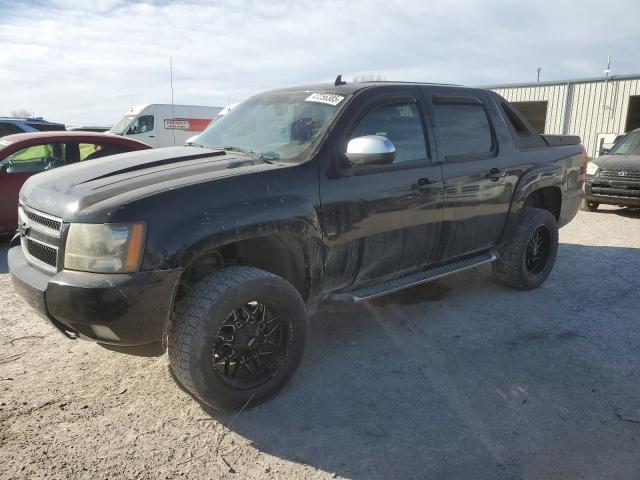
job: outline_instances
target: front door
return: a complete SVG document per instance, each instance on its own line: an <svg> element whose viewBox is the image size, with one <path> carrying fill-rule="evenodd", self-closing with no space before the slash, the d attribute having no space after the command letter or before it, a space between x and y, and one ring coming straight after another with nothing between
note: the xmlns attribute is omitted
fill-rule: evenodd
<svg viewBox="0 0 640 480"><path fill-rule="evenodd" d="M415 87L389 88L385 93L374 95L362 93L353 100L340 120L320 157L320 217L324 238L324 291L336 291L378 281L417 269L436 260L436 252L442 216L442 174L440 166L432 163L429 144L433 142L432 134L426 125L422 109L415 97ZM343 160L348 140L367 135L386 136L395 145L395 160L391 164L358 168L347 166Z"/></svg>
<svg viewBox="0 0 640 480"><path fill-rule="evenodd" d="M153 147L158 146L158 132L160 127L155 120L155 116L147 113L136 118L126 131L125 134L128 137L142 142Z"/></svg>

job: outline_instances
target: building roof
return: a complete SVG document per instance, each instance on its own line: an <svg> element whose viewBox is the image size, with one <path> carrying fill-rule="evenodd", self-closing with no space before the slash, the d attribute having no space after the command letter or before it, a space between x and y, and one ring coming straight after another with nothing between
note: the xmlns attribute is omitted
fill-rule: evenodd
<svg viewBox="0 0 640 480"><path fill-rule="evenodd" d="M478 88L492 89L507 88L532 87L572 84L583 83L604 82L606 77L590 77L592 78L587 78L564 80L550 81L532 82L516 83L492 85L485 85ZM640 79L640 73L636 74L629 74L613 75L608 78L608 81L631 80Z"/></svg>

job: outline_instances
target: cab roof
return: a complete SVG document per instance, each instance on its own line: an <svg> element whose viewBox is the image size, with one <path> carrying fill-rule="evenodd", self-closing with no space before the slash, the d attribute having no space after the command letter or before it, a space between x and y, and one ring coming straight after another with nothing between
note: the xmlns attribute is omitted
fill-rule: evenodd
<svg viewBox="0 0 640 480"><path fill-rule="evenodd" d="M377 87L392 86L404 86L408 85L423 86L433 86L464 87L460 85L435 83L415 82L389 81L365 81L361 82L347 83L339 85L332 83L319 83L288 87L280 89L272 90L266 93L304 92L321 92L346 95L355 93L361 90Z"/></svg>

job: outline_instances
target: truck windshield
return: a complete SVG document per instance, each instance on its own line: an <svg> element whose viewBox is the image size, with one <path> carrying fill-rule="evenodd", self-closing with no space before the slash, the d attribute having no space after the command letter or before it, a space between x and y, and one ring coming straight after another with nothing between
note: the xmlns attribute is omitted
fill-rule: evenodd
<svg viewBox="0 0 640 480"><path fill-rule="evenodd" d="M124 133L127 128L136 117L136 115L125 115L122 119L115 124L109 131L120 135Z"/></svg>
<svg viewBox="0 0 640 480"><path fill-rule="evenodd" d="M640 132L634 132L627 135L620 140L615 145L609 153L609 154L624 155L640 155Z"/></svg>
<svg viewBox="0 0 640 480"><path fill-rule="evenodd" d="M207 128L197 139L196 144L209 147L235 147L249 151L268 160L301 161L335 116L338 109L346 100L347 96L327 93L308 92L283 92L262 94L252 97L231 110L223 117Z"/></svg>

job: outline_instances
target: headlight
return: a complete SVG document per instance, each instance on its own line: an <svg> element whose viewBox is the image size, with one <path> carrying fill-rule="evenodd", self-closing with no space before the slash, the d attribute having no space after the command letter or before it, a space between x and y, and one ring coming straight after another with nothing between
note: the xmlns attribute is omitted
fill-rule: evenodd
<svg viewBox="0 0 640 480"><path fill-rule="evenodd" d="M119 224L90 224L72 223L69 228L65 249L64 264L65 269L99 273L126 273L138 271L141 263L146 230L144 223Z"/></svg>
<svg viewBox="0 0 640 480"><path fill-rule="evenodd" d="M586 171L587 175L595 175L598 170L599 166L592 162L588 162L587 165Z"/></svg>

